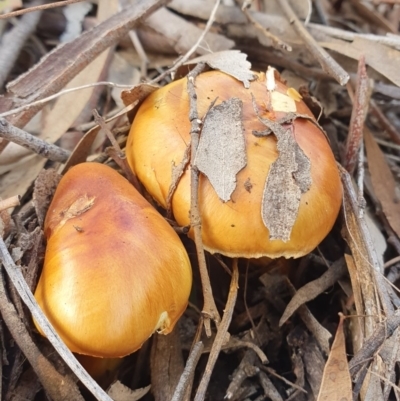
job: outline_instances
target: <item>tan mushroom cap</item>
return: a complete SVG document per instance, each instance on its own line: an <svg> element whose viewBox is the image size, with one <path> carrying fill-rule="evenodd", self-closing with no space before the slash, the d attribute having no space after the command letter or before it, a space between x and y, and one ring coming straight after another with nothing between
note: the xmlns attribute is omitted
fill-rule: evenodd
<svg viewBox="0 0 400 401"><path fill-rule="evenodd" d="M178 236L163 218L136 190L128 181L111 168L97 163L83 163L70 169L60 182L46 216L45 229L47 244L44 267L35 293L35 297L43 311L71 351L86 355L111 358L124 356L136 351L157 329L165 334L171 331L187 305L192 283L191 267L187 254Z"/></svg>
<svg viewBox="0 0 400 401"><path fill-rule="evenodd" d="M261 215L261 204L265 182L271 165L277 159L276 139L274 135L260 138L253 135L252 130L263 131L266 127L259 122L252 104L253 95L262 118L279 119L285 115L285 99L296 108L298 114L306 114L314 118L311 112L293 89L289 90L283 83L277 82L276 90L284 95L282 104L269 111L270 98L266 86L264 74L259 74L257 80L252 82L248 90L241 82L221 72L213 71L201 74L196 80L196 86L199 116L203 117L211 102L217 98L216 105L232 97L240 98L243 102L243 119L248 165L237 174L237 186L230 201L223 203L218 197L207 178L200 176L199 202L202 220L202 237L206 250L234 257L258 258L263 256L274 257L300 257L312 251L330 231L338 215L342 197L342 188L336 163L329 144L324 134L313 122L300 117L294 121L294 135L298 144L310 160L312 184L310 190L302 195L297 219L293 227L290 241L270 240L268 230L263 223ZM164 207L171 180L171 167L180 163L190 140L189 103L185 78L174 82L152 93L140 107L132 125L127 144L127 156L129 163L150 194ZM180 181L172 200L172 208L175 219L182 226L189 225L190 193L190 175L188 169ZM191 230L188 236L194 236Z"/></svg>

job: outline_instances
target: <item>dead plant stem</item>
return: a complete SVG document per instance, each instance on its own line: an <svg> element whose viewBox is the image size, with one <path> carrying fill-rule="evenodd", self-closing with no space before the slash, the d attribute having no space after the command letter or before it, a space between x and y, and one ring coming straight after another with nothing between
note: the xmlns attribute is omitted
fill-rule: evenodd
<svg viewBox="0 0 400 401"><path fill-rule="evenodd" d="M16 195L9 198L2 200L0 200L0 212L17 206L20 204L20 196L18 195Z"/></svg>
<svg viewBox="0 0 400 401"><path fill-rule="evenodd" d="M184 370L182 374L171 401L182 401L187 389L190 385L193 380L197 364L202 354L204 346L201 341L196 343L192 349L188 359Z"/></svg>
<svg viewBox="0 0 400 401"><path fill-rule="evenodd" d="M199 172L194 163L200 135L202 121L199 118L197 108L197 97L195 87L195 79L204 69L204 63L200 63L188 74L187 85L187 90L189 95L190 103L189 118L191 125L191 192L190 219L190 224L193 229L197 255L202 284L204 301L203 309L202 313L204 317L204 326L208 337L211 336L211 332L210 319L215 321L217 325L221 320L213 297L211 284L208 273L204 250L202 242L201 223L201 216L199 206L199 198L198 194L199 188Z"/></svg>
<svg viewBox="0 0 400 401"><path fill-rule="evenodd" d="M239 273L238 268L238 259L234 257L232 265L232 277L230 285L229 292L222 319L217 332L203 376L198 387L194 401L203 401L205 397L207 389L213 370L221 349L226 339L229 327L232 317L237 298Z"/></svg>
<svg viewBox="0 0 400 401"><path fill-rule="evenodd" d="M71 153L68 151L34 136L27 132L10 124L6 119L0 117L0 137L12 142L16 143L52 161L65 163L69 157Z"/></svg>
<svg viewBox="0 0 400 401"><path fill-rule="evenodd" d="M343 160L344 166L351 175L354 171L356 166L363 135L364 124L368 109L371 92L371 88L369 83L369 79L366 70L365 59L362 55L359 60L358 67L356 88L354 96L352 89L348 83L349 94L353 101L353 106L349 129L345 147L345 152Z"/></svg>
<svg viewBox="0 0 400 401"><path fill-rule="evenodd" d="M133 186L141 193L141 186L136 176L132 171L127 162L126 157L116 139L111 131L107 125L105 120L94 108L93 113L95 122L97 123L106 134L112 145L115 152L111 151L109 153L110 155L123 171Z"/></svg>
<svg viewBox="0 0 400 401"><path fill-rule="evenodd" d="M0 14L0 19L6 19L19 16L24 14L29 13L36 11L44 10L58 7L65 6L71 4L80 2L85 0L63 0L65 1L60 1L42 5L34 6L15 11L1 15Z"/></svg>

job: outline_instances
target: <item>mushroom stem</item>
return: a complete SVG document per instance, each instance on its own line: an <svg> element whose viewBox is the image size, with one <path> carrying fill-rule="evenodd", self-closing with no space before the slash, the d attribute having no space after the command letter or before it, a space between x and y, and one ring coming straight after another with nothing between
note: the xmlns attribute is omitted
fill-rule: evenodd
<svg viewBox="0 0 400 401"><path fill-rule="evenodd" d="M211 334L210 320L212 320L218 325L221 319L214 300L204 252L204 248L202 243L201 224L201 218L198 201L199 177L199 171L194 163L195 158L198 145L201 128L201 121L198 116L197 105L197 97L195 87L195 80L198 74L200 74L204 68L204 63L199 63L188 75L188 80L187 89L190 100L189 118L191 123L191 129L190 133L191 139L191 194L190 217L190 223L193 228L195 241L203 292L204 302L202 313L204 318L204 325L206 334L209 338Z"/></svg>

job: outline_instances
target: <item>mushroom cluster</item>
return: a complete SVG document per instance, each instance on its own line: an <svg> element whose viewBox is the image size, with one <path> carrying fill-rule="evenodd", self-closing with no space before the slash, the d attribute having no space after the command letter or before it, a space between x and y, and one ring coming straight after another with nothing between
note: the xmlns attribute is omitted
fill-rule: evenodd
<svg viewBox="0 0 400 401"><path fill-rule="evenodd" d="M44 266L35 294L35 298L45 314L70 350L79 354L107 358L122 357L135 351L156 331L166 334L170 332L187 306L192 280L190 263L185 249L176 233L159 213L142 197L130 183L110 167L96 163L83 163L70 169L60 181L48 211L44 226L47 243Z"/></svg>
<svg viewBox="0 0 400 401"><path fill-rule="evenodd" d="M295 90L287 87L277 78L258 73L248 88L231 76L219 71L210 71L199 75L196 79L197 106L199 117L204 119L213 101L217 107L230 99L238 99L241 103L241 120L243 131L246 163L236 176L236 186L229 200L222 200L206 175L200 174L199 205L202 222L202 238L205 249L212 253L220 253L230 257L258 258L263 257L300 257L312 251L331 230L340 209L342 197L342 188L337 166L327 138L301 97ZM129 164L152 197L163 207L167 207L168 192L173 180L172 167L181 163L190 140L189 101L186 78L174 82L152 93L141 105L134 119L128 139L126 151ZM172 198L171 209L178 224L185 226L189 224L190 198L190 165L180 179ZM278 237L272 233L269 224L277 226L286 219L291 207L295 209L295 219L287 237ZM298 205L292 206L288 187L293 188L299 178L308 183L307 188L299 190ZM280 173L286 173L286 181L275 175L276 183L272 190L268 183L280 157ZM299 154L290 154L292 148L285 148L285 139L300 148ZM292 160L292 172L285 171L283 156ZM222 125L214 131L215 139L223 132ZM211 153L212 140L203 151ZM266 217L266 207L274 218ZM302 166L303 160L307 160L309 168ZM193 229L188 234L193 237ZM283 127L284 133L278 128Z"/></svg>

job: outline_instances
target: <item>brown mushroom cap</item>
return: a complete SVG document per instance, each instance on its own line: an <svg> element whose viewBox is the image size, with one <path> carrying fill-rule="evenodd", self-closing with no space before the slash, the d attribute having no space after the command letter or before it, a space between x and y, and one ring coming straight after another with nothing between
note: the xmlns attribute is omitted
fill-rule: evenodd
<svg viewBox="0 0 400 401"><path fill-rule="evenodd" d="M251 131L262 131L266 128L258 119L252 104L253 94L261 117L277 120L285 115L284 108L269 110L270 96L266 86L264 74L259 74L258 79L252 82L248 90L241 82L221 72L212 71L201 74L196 80L196 87L199 117L203 117L213 100L217 99L216 105L235 96L243 101L242 119L245 130L247 165L237 174L237 185L230 201L222 203L206 176L200 176L199 203L202 220L202 237L205 248L212 253L216 252L232 257L258 258L263 256L274 257L300 257L310 252L321 242L331 229L339 212L342 196L342 188L336 163L329 144L324 134L313 122L299 117L293 123L295 140L310 160L312 184L311 189L302 194L299 210L289 241L270 240L268 230L263 223L261 215L261 204L265 182L271 165L277 159L276 139L274 135L259 138L253 135ZM181 162L184 152L190 140L189 103L185 79L181 79L153 92L140 107L131 127L126 150L129 163L150 194L164 207L171 182L171 167ZM182 226L189 225L190 193L190 176L188 168L180 181L172 200L172 211L177 222ZM314 117L303 101L278 80L276 90L285 96L297 107L297 113Z"/></svg>
<svg viewBox="0 0 400 401"><path fill-rule="evenodd" d="M158 212L121 176L111 168L97 163L83 163L70 169L60 182L48 211L45 222L47 245L44 267L34 296L45 314L71 351L86 355L111 358L124 356L135 351L157 330L166 334L172 330L174 325L186 308L191 287L192 277L190 264L187 254L178 236Z"/></svg>

